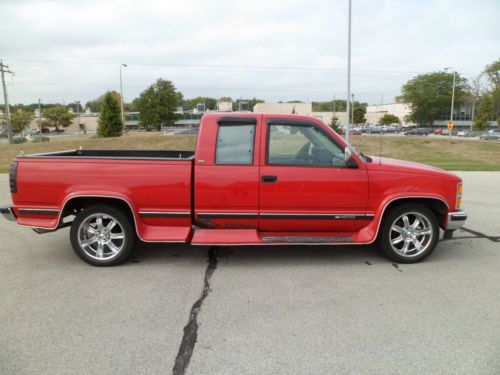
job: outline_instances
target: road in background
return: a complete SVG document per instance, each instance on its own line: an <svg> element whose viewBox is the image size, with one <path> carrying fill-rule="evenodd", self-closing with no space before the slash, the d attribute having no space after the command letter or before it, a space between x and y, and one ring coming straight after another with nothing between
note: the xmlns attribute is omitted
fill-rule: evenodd
<svg viewBox="0 0 500 375"><path fill-rule="evenodd" d="M115 268L95 268L83 263L71 250L67 229L40 236L29 230L0 219L0 373L83 373L171 373L176 360L183 360L190 374L280 374L335 373L374 374L469 373L500 374L500 229L498 225L500 172L459 172L464 179L464 207L469 211L468 230L458 232L455 239L442 241L432 256L421 264L397 265L380 255L375 246L251 247L220 248L216 257L208 264L208 249L176 245L140 245L129 263ZM7 175L0 175L0 204L9 202ZM193 304L198 314L197 318L189 315ZM207 269L214 272L206 279ZM201 299L203 289L208 295Z"/></svg>

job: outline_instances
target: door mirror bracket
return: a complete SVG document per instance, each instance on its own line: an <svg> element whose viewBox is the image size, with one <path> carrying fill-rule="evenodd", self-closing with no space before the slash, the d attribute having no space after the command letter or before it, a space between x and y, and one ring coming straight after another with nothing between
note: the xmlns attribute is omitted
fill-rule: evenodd
<svg viewBox="0 0 500 375"><path fill-rule="evenodd" d="M354 159L352 157L352 151L350 147L348 146L346 146L344 152L344 159L346 167L351 168L357 168L358 166Z"/></svg>

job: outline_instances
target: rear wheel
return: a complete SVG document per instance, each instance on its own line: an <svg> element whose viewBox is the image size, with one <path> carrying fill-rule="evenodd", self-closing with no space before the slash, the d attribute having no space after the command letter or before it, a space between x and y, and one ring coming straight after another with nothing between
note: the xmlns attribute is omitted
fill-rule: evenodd
<svg viewBox="0 0 500 375"><path fill-rule="evenodd" d="M430 255L434 250L437 244L439 236L439 228L437 220L433 212L424 206L416 204L406 204L398 207L392 210L383 221L382 227L379 236L379 244L386 255L393 260L402 263L415 263L421 261Z"/></svg>
<svg viewBox="0 0 500 375"><path fill-rule="evenodd" d="M135 234L131 223L127 216L120 210L110 206L104 205L95 205L87 208L80 212L72 223L70 234L70 238L72 246L77 255L83 260L88 263L95 266L112 266L117 265L125 261L128 257L134 246L135 240Z"/></svg>

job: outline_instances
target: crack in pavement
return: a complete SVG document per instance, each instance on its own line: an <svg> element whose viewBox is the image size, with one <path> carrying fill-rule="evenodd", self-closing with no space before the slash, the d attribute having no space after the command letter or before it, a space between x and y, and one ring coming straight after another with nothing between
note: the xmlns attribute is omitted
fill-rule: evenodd
<svg viewBox="0 0 500 375"><path fill-rule="evenodd" d="M190 362L197 340L198 323L197 318L203 303L210 291L210 279L217 267L217 247L210 247L208 251L208 263L204 278L204 286L200 297L193 305L190 312L190 318L184 329L184 333L175 362L175 363L172 373L174 375L181 375L185 374Z"/></svg>

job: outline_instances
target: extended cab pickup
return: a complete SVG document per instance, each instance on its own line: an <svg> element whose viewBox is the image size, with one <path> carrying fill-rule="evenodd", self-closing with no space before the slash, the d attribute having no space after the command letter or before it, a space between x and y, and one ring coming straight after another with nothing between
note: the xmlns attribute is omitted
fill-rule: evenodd
<svg viewBox="0 0 500 375"><path fill-rule="evenodd" d="M13 205L1 208L2 214L23 226L31 227L40 234L71 226L70 239L75 252L88 263L101 266L117 264L125 260L134 246L136 238L146 242L187 242L197 245L372 244L376 241L389 257L399 262L414 262L422 260L434 250L438 241L440 226L448 236L465 222L467 215L461 208L462 182L456 175L426 165L390 159L365 156L355 151L338 135L319 120L298 115L232 114L213 113L202 117L195 152L181 151L110 151L78 150L19 156L11 164L10 183Z"/></svg>

